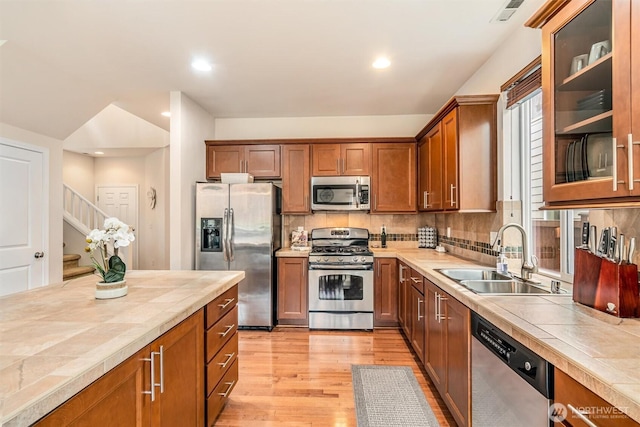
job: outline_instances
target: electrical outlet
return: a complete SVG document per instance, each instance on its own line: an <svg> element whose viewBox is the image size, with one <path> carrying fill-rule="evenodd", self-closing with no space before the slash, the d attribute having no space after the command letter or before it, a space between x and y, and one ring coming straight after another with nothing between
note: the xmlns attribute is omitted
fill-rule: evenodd
<svg viewBox="0 0 640 427"><path fill-rule="evenodd" d="M446 237L449 238L451 237L451 229L452 228L448 227L446 229Z"/></svg>

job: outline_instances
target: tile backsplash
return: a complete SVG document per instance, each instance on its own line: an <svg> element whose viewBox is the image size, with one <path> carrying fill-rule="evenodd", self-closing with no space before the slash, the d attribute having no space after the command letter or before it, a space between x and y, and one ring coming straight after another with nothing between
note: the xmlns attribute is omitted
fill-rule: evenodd
<svg viewBox="0 0 640 427"><path fill-rule="evenodd" d="M380 234L382 225L386 225L387 235L387 246L391 248L418 248L417 231L418 227L431 226L437 228L439 244L445 247L447 251L455 255L487 265L494 265L497 252L493 250L491 236L504 224L511 222L521 223L521 203L517 201L498 201L496 213L422 213L411 215L405 214L373 215L360 212L323 212L305 216L293 215L283 215L283 246L290 246L291 232L301 226L308 231L321 227L357 227L369 229L371 236L371 246L380 246ZM640 239L640 209L627 208L623 209L590 209L589 220L600 230L604 227L617 226L619 231L625 233L627 238L635 236ZM521 238L517 232L509 232L503 244L509 248L510 265L519 266L522 250ZM640 262L640 251L636 251L635 263ZM447 227L450 232L447 236Z"/></svg>

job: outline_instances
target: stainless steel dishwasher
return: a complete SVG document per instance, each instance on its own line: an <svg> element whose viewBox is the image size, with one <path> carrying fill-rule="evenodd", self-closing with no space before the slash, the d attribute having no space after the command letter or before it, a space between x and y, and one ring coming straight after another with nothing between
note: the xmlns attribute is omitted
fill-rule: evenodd
<svg viewBox="0 0 640 427"><path fill-rule="evenodd" d="M472 328L472 427L510 426L529 427L552 426L551 420L548 414L553 390L553 365L542 358L477 314L473 311L471 316Z"/></svg>

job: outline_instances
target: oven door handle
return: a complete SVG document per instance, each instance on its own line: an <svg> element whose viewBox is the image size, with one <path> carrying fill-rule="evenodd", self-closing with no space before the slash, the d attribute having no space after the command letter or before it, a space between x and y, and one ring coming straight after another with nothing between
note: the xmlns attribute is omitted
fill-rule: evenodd
<svg viewBox="0 0 640 427"><path fill-rule="evenodd" d="M342 266L330 265L309 265L308 270L315 270L338 271L352 270L365 271L373 271L373 265L366 266L358 265L346 265Z"/></svg>

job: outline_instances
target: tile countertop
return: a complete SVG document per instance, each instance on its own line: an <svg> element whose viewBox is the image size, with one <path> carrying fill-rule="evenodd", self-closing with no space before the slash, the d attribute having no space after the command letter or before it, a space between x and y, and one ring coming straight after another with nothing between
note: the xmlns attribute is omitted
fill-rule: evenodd
<svg viewBox="0 0 640 427"><path fill-rule="evenodd" d="M127 273L128 296L107 300L95 300L94 295L96 276L89 276L0 298L0 426L21 426L33 423L142 348L201 308L245 277L243 271L131 271Z"/></svg>
<svg viewBox="0 0 640 427"><path fill-rule="evenodd" d="M440 274L433 269L478 265L448 254L437 253L433 250L411 249L383 250L374 248L375 256L386 256L395 251L396 257L421 273L429 280L504 331L531 349L588 388L640 423L640 319L621 319L573 302L571 295L518 295L514 296L478 295Z"/></svg>

